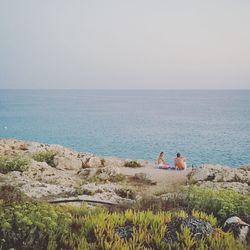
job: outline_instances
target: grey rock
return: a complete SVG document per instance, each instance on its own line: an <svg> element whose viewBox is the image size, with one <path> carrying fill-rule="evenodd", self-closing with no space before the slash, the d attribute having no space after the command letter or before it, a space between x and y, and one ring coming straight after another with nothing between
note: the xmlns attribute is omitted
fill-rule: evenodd
<svg viewBox="0 0 250 250"><path fill-rule="evenodd" d="M235 216L228 218L225 222L223 226L223 230L227 232L229 231L233 233L235 237L239 239L240 241L250 243L250 225L241 220L239 217Z"/></svg>
<svg viewBox="0 0 250 250"><path fill-rule="evenodd" d="M213 231L213 228L211 224L207 222L192 216L190 216L186 218L177 217L173 218L167 225L167 229L165 235L165 240L174 242L178 242L177 232L179 233L182 231L183 227L188 227L190 230L192 236L196 239L200 239L205 238L211 235Z"/></svg>
<svg viewBox="0 0 250 250"><path fill-rule="evenodd" d="M115 232L123 239L129 240L129 239L133 237L133 229L134 225L132 224L126 224L128 225L120 226L119 226L115 228Z"/></svg>

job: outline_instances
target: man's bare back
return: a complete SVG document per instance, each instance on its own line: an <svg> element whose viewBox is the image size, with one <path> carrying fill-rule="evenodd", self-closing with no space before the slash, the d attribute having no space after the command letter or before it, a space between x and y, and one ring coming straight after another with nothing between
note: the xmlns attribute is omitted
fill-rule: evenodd
<svg viewBox="0 0 250 250"><path fill-rule="evenodd" d="M175 167L179 170L183 170L187 168L186 159L187 158L183 157L178 153L176 158L175 159Z"/></svg>

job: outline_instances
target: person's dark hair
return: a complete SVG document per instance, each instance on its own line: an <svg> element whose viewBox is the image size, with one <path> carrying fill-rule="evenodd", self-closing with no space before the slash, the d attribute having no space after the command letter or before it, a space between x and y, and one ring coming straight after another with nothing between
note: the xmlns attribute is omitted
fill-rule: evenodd
<svg viewBox="0 0 250 250"><path fill-rule="evenodd" d="M160 156L162 156L164 153L165 152L160 152Z"/></svg>
<svg viewBox="0 0 250 250"><path fill-rule="evenodd" d="M179 153L177 153L177 157L180 157L182 155Z"/></svg>

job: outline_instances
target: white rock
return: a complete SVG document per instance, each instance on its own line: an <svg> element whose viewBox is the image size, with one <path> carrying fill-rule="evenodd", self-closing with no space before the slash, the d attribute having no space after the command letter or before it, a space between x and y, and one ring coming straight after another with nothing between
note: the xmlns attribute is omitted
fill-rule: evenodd
<svg viewBox="0 0 250 250"><path fill-rule="evenodd" d="M68 157L56 156L54 158L54 163L56 168L62 170L74 170L78 171L81 167L82 169L82 164L83 164L81 160L77 158L72 157Z"/></svg>

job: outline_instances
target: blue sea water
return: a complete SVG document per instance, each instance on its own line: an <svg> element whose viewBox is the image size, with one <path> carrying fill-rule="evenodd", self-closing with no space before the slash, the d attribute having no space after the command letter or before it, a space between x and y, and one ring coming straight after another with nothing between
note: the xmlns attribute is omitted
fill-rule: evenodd
<svg viewBox="0 0 250 250"><path fill-rule="evenodd" d="M188 158L188 164L218 163L233 166L250 163L250 91L243 90L227 91L208 91L192 90L186 91L128 90L14 90L0 90L0 138L15 138L40 142L61 144L79 151L88 152L93 152L100 155L108 155L134 159L146 159L151 160L155 159L160 151L164 151L170 164L176 153L180 152Z"/></svg>

